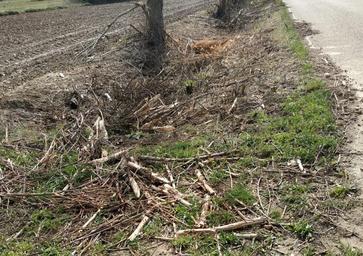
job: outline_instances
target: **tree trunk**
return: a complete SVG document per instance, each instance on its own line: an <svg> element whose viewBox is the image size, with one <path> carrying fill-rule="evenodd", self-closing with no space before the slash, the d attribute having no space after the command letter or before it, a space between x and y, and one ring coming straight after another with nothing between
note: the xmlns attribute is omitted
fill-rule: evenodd
<svg viewBox="0 0 363 256"><path fill-rule="evenodd" d="M233 12L238 11L238 9L245 7L247 3L247 0L219 0L219 2L215 16L216 18L221 19L225 21L227 21L232 18L231 17L233 13Z"/></svg>
<svg viewBox="0 0 363 256"><path fill-rule="evenodd" d="M145 35L146 33L145 44L145 60L143 70L146 72L159 72L162 67L162 60L165 47L165 35L163 13L163 0L147 0L144 11L146 16L146 28Z"/></svg>
<svg viewBox="0 0 363 256"><path fill-rule="evenodd" d="M220 19L225 17L227 12L227 1L229 0L219 0L219 2L217 10L215 16Z"/></svg>
<svg viewBox="0 0 363 256"><path fill-rule="evenodd" d="M147 42L150 47L155 48L161 50L164 48L165 44L165 33L164 29L163 8L163 0L147 0L146 5L146 12L147 17L146 21L147 35Z"/></svg>

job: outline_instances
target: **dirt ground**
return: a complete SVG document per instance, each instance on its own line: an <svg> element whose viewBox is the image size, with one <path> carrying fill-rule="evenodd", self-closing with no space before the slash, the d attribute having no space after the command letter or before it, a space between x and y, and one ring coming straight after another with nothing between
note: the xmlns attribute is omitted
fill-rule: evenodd
<svg viewBox="0 0 363 256"><path fill-rule="evenodd" d="M46 73L74 65L76 52L81 50L97 38L107 24L111 22L119 13L127 10L134 5L130 2L117 3L101 5L76 7L67 9L42 12L27 13L0 17L0 83L3 89L1 93L3 93L8 89L13 89L22 82ZM172 22L177 20L185 15L195 12L210 4L204 0L183 2L171 0L165 2L165 14L167 22ZM142 21L142 16L141 11L137 10L129 15L123 17L117 21L107 35L116 35L123 36L130 32L130 24L138 26Z"/></svg>
<svg viewBox="0 0 363 256"><path fill-rule="evenodd" d="M285 23L279 15L283 7L271 1L263 1L250 8L234 26L223 24L205 11L206 1L168 1L166 6L168 47L163 68L156 75L143 73L146 55L143 49L140 33L125 26L131 23L141 30L139 12L124 18L90 55L75 57L87 42L92 42L112 16L129 7L130 3L0 17L0 41L5 50L0 61L1 80L0 119L3 124L0 165L5 171L0 173L1 226L0 250L26 255L30 252L40 255L67 255L73 252L86 255L228 255L360 255L342 253L356 251L340 244L341 237L354 237L351 227L338 224L338 219L358 204L354 188L347 187L350 181L340 163L339 150L321 147L312 152L301 149L301 159L283 147L287 138L271 142L268 137L281 133L264 126L277 122L280 130L293 126L293 122L302 122L295 118L302 110L297 110L285 124L286 106L294 105L301 98L308 100L326 93L315 81L315 76L322 79L329 89L329 107L340 128L345 126L353 110L347 107L354 98L349 91L349 80L324 56L314 53L310 56L314 69L314 79L309 78L312 67L303 64L286 42ZM183 230L221 226L239 221L250 226L240 231L177 236ZM134 242L127 238L145 218L147 224ZM307 24L297 24L301 37L313 32ZM56 28L51 21L55 13L59 18Z"/></svg>

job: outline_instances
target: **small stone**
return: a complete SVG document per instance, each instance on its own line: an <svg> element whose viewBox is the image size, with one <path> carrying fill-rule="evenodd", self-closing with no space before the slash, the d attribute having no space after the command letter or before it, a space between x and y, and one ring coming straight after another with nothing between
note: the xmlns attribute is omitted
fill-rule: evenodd
<svg viewBox="0 0 363 256"><path fill-rule="evenodd" d="M331 74L329 73L325 73L324 76L326 78L330 78L331 76Z"/></svg>

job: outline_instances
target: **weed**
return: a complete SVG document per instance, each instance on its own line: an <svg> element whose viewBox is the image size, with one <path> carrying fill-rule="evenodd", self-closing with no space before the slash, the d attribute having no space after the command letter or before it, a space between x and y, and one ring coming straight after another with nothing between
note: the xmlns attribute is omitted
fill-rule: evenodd
<svg viewBox="0 0 363 256"><path fill-rule="evenodd" d="M282 191L283 197L283 201L292 206L297 207L295 206L300 206L305 204L307 199L307 193L310 189L305 185L299 184L294 183L294 184L286 184Z"/></svg>
<svg viewBox="0 0 363 256"><path fill-rule="evenodd" d="M226 192L225 197L226 201L231 204L235 204L238 201L242 202L247 205L251 205L256 201L254 197L244 184L236 184L233 188Z"/></svg>
<svg viewBox="0 0 363 256"><path fill-rule="evenodd" d="M273 220L277 221L281 220L282 215L282 211L279 209L272 209L270 212L270 216Z"/></svg>
<svg viewBox="0 0 363 256"><path fill-rule="evenodd" d="M5 238L4 237L0 237L0 255L7 256L23 256L28 255L33 251L34 247L33 243L26 241L15 241L7 242Z"/></svg>
<svg viewBox="0 0 363 256"><path fill-rule="evenodd" d="M199 201L195 199L192 200L188 200L192 203L192 206L189 206L189 207L182 204L178 204L175 208L176 217L181 220L188 226L193 226L195 223L195 221L200 211L201 206Z"/></svg>
<svg viewBox="0 0 363 256"><path fill-rule="evenodd" d="M193 92L193 90L197 83L197 81L193 80L185 80L183 83L183 84L185 88L186 94L192 94Z"/></svg>
<svg viewBox="0 0 363 256"><path fill-rule="evenodd" d="M305 220L301 220L301 221L295 223L291 226L291 230L301 239L306 239L312 236L313 231L313 227Z"/></svg>
<svg viewBox="0 0 363 256"><path fill-rule="evenodd" d="M1 156L6 159L10 159L14 164L25 167L30 167L34 166L37 162L37 160L38 154L33 151L29 151L23 150L20 154L17 150L3 146L0 145L0 156Z"/></svg>
<svg viewBox="0 0 363 256"><path fill-rule="evenodd" d="M163 224L162 219L158 216L157 216L153 218L151 222L149 222L147 226L144 229L143 234L146 236L152 237L155 236L161 232Z"/></svg>
<svg viewBox="0 0 363 256"><path fill-rule="evenodd" d="M164 157L186 158L190 157L194 157L198 155L199 151L199 147L205 144L205 140L201 138L196 139L189 141L179 141L171 143L164 143L153 146L149 146L136 149L134 152L135 154L144 155L150 155Z"/></svg>
<svg viewBox="0 0 363 256"><path fill-rule="evenodd" d="M349 245L341 244L340 249L342 253L343 256L362 256L363 254L363 252L360 250Z"/></svg>
<svg viewBox="0 0 363 256"><path fill-rule="evenodd" d="M128 235L125 231L118 231L117 233L113 235L112 241L115 243L117 243L121 241L123 241L127 239Z"/></svg>
<svg viewBox="0 0 363 256"><path fill-rule="evenodd" d="M220 242L223 247L226 247L231 245L235 246L240 244L241 242L239 238L233 233L229 232L222 232L221 234L220 232L219 238Z"/></svg>
<svg viewBox="0 0 363 256"><path fill-rule="evenodd" d="M39 210L36 210L32 212L31 216L30 223L26 229L27 233L33 233L37 232L41 229L44 232L48 232L55 231L69 219L69 216L65 214L59 213L55 214L49 210L47 209L43 209Z"/></svg>
<svg viewBox="0 0 363 256"><path fill-rule="evenodd" d="M211 184L218 184L223 181L227 179L230 176L224 170L218 169L214 169L209 175L208 177Z"/></svg>
<svg viewBox="0 0 363 256"><path fill-rule="evenodd" d="M173 240L172 244L176 247L178 247L184 250L185 249L189 248L192 244L194 240L195 239L191 236L183 235L184 236L179 236Z"/></svg>
<svg viewBox="0 0 363 256"><path fill-rule="evenodd" d="M347 186L340 185L336 185L336 186L330 189L329 195L334 198L342 198L346 197L349 193L350 192L350 188Z"/></svg>
<svg viewBox="0 0 363 256"><path fill-rule="evenodd" d="M230 223L231 222L234 220L234 215L231 213L225 210L220 210L218 211L214 211L209 214L207 218L207 221L210 226L216 226Z"/></svg>
<svg viewBox="0 0 363 256"><path fill-rule="evenodd" d="M68 256L72 255L72 253L64 248L65 247L58 244L52 243L51 243L43 245L40 249L40 251L39 255L44 256Z"/></svg>
<svg viewBox="0 0 363 256"><path fill-rule="evenodd" d="M316 255L316 251L313 247L309 246L307 247L302 250L302 255L305 256L312 256Z"/></svg>

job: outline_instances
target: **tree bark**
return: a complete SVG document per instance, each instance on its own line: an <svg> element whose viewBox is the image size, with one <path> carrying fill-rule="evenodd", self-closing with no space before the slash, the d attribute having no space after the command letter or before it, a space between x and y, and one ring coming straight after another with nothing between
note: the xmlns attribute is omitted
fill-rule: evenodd
<svg viewBox="0 0 363 256"><path fill-rule="evenodd" d="M238 8L242 8L246 6L247 2L247 0L219 0L219 2L215 16L216 18L221 19L226 21L230 19L233 12L237 10L238 12Z"/></svg>
<svg viewBox="0 0 363 256"><path fill-rule="evenodd" d="M163 0L147 0L146 5L146 10L147 20L146 18L147 37L148 45L152 47L152 48L156 48L160 50L164 48L165 46L165 32L164 28L163 9Z"/></svg>

